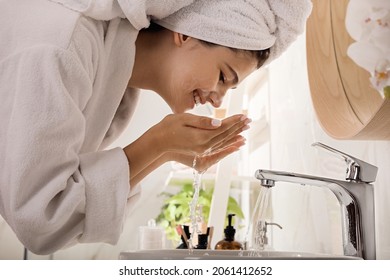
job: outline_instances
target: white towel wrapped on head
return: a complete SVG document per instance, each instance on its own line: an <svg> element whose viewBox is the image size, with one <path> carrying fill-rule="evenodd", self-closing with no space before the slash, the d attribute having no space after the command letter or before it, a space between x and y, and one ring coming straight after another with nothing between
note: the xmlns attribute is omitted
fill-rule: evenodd
<svg viewBox="0 0 390 280"><path fill-rule="evenodd" d="M279 57L304 30L306 21L311 11L312 4L310 0L92 0L50 0L61 3L86 15L99 20L108 20L115 17L126 17L137 30L148 27L150 19L171 30L196 38L221 45L238 49L259 50L270 48L270 56L266 64Z"/></svg>
<svg viewBox="0 0 390 280"><path fill-rule="evenodd" d="M185 6L186 6L197 0L49 0L63 5L71 9L82 13L82 14L97 20L105 20L105 21L120 17L121 18L127 18L134 27L139 30L143 28L147 28L149 26L151 17L158 19L160 19L168 16Z"/></svg>
<svg viewBox="0 0 390 280"><path fill-rule="evenodd" d="M211 1L207 0L197 0L181 9L169 16L160 20L156 20L157 23L171 30L206 41L233 48L251 50L260 50L271 48L270 52L270 56L267 63L280 56L297 37L300 34L304 31L306 20L310 13L312 5L310 0L215 0Z"/></svg>

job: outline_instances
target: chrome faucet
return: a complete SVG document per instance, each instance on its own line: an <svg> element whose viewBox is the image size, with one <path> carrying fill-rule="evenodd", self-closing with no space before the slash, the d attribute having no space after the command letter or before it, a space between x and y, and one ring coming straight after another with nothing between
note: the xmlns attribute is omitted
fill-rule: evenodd
<svg viewBox="0 0 390 280"><path fill-rule="evenodd" d="M318 142L311 145L329 151L343 158L348 166L346 173L346 181L328 178L299 174L285 172L264 170L256 170L255 177L261 181L262 187L274 187L276 182L287 182L320 187L324 187L332 191L340 203L342 226L343 253L347 256L353 256L365 259L376 259L375 229L374 196L374 191L372 183L376 178L378 168L370 164L346 154L323 144Z"/></svg>

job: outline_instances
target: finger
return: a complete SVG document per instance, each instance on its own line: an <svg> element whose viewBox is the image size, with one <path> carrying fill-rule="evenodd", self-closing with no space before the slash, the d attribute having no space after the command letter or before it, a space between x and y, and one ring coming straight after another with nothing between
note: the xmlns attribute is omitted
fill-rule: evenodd
<svg viewBox="0 0 390 280"><path fill-rule="evenodd" d="M202 129L205 129L210 130L218 128L222 125L222 121L218 119L211 118L203 116L199 116L187 113L183 114L184 118L184 122L186 126Z"/></svg>
<svg viewBox="0 0 390 280"><path fill-rule="evenodd" d="M217 145L225 139L229 140L237 135L243 131L249 128L248 124L252 121L243 114L238 114L225 119L221 122L223 122L220 128L214 130L209 132L207 131L197 134L202 138L206 140L206 146L211 147L211 148Z"/></svg>
<svg viewBox="0 0 390 280"><path fill-rule="evenodd" d="M224 135L228 135L233 133L251 122L251 119L244 115L241 114L239 115L232 116L235 118L232 118L224 119L220 129L218 130L222 133L224 133Z"/></svg>
<svg viewBox="0 0 390 280"><path fill-rule="evenodd" d="M235 146L230 146L219 150L219 151L212 153L212 154L201 157L201 160L198 160L197 165L196 163L195 169L200 172L202 172L206 170L213 165L217 163L224 158L229 155L239 150L239 147Z"/></svg>
<svg viewBox="0 0 390 280"><path fill-rule="evenodd" d="M203 116L199 116L190 114L186 114L187 116L187 125L190 126L198 128L208 129L212 129L216 130L217 127L218 129L218 134L228 129L237 124L246 120L247 118L245 115L241 114L237 114L229 117L222 120L211 118Z"/></svg>
<svg viewBox="0 0 390 280"><path fill-rule="evenodd" d="M235 124L228 129L215 136L210 142L212 146L216 146L224 141L228 141L233 138L237 136L240 133L248 129L249 129L249 124L252 120L247 118Z"/></svg>
<svg viewBox="0 0 390 280"><path fill-rule="evenodd" d="M247 119L247 116L243 114L235 114L237 115L233 115L222 120L222 124L225 126L229 127L237 123L246 119Z"/></svg>
<svg viewBox="0 0 390 280"><path fill-rule="evenodd" d="M244 145L245 145L246 139L244 138L242 138L238 140L230 143L229 144L219 148L214 149L209 153L198 156L201 161L207 161L205 160L210 159L214 158L214 159L218 158L220 159L218 155L220 155L222 158L224 154L228 154L229 153L228 151L234 152L235 151L239 149Z"/></svg>
<svg viewBox="0 0 390 280"><path fill-rule="evenodd" d="M218 149L215 150L214 153L218 153L222 150L229 148L229 149L233 147L234 148L238 149L245 145L246 143L245 139L241 141L237 141L230 144L222 147Z"/></svg>
<svg viewBox="0 0 390 280"><path fill-rule="evenodd" d="M245 144L246 140L243 136L239 135L235 135L234 137L230 138L216 144L212 149L212 151L216 151L217 150L231 145L238 144Z"/></svg>

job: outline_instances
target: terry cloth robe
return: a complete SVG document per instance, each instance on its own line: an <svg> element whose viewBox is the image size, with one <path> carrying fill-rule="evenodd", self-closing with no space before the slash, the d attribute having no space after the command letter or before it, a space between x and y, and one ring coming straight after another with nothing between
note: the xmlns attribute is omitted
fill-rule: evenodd
<svg viewBox="0 0 390 280"><path fill-rule="evenodd" d="M134 204L139 195L139 186L129 186L129 165L122 148L104 150L127 126L137 101L139 91L126 89L134 65L135 41L140 29L147 26L134 26L115 4L117 15L105 20L99 20L58 2L78 2L73 1L25 0L0 0L0 212L20 240L28 249L37 254L48 254L76 243L104 242L115 244L119 238L127 212Z"/></svg>

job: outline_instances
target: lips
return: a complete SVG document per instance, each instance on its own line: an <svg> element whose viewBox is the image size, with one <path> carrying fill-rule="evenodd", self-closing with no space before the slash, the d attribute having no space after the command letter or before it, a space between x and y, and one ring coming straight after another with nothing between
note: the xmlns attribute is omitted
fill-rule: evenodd
<svg viewBox="0 0 390 280"><path fill-rule="evenodd" d="M197 89L193 91L192 94L194 98L194 102L196 106L201 105L207 104L206 103L207 92L200 89Z"/></svg>
<svg viewBox="0 0 390 280"><path fill-rule="evenodd" d="M196 106L199 106L201 104L201 100L199 95L198 94L194 92L193 97L194 95L194 101Z"/></svg>

